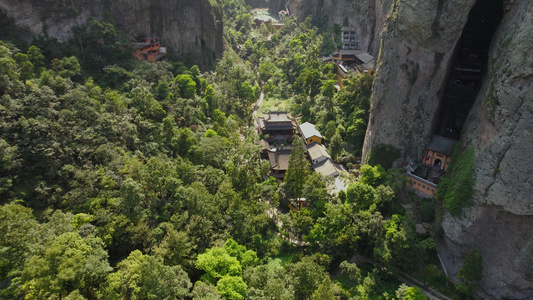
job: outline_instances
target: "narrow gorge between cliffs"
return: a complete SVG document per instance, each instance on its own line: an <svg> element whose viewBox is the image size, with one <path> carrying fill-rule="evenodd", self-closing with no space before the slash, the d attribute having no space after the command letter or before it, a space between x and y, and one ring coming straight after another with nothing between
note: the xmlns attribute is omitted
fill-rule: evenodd
<svg viewBox="0 0 533 300"><path fill-rule="evenodd" d="M488 1L477 1L470 11L467 22L464 28L453 55L443 89L444 93L440 98L439 107L434 124L434 133L455 140L459 140L462 131L467 117L475 102L476 98L486 76L489 50L495 32L503 15L503 4L501 0L492 0Z"/></svg>

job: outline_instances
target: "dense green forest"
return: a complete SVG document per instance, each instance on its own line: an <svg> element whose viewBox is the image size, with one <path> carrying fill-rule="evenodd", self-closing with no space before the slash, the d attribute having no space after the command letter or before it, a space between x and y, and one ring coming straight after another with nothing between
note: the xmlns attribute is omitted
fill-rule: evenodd
<svg viewBox="0 0 533 300"><path fill-rule="evenodd" d="M122 45L131 41L115 27L110 16L101 22L94 19L73 29L73 39L62 44L43 34L29 45L19 41L0 41L0 299L413 299L426 299L417 288L407 287L398 280L400 270L419 275L433 285L444 286L447 278L439 271L433 238L416 235L413 217L400 206L396 194L403 186L401 173L375 165L361 166L359 179L337 195L329 194L324 178L306 169L295 179L281 184L269 176L269 164L259 158L258 136L251 125L253 105L262 89L268 98L283 101L295 117L315 123L325 135L333 158L351 168L360 154L368 120L372 77L355 75L346 80L344 89L336 92L334 65L323 65L319 57L332 49L331 33L336 30L308 20L299 24L292 18L286 18L282 30L263 25L257 29L243 1L223 1L226 50L211 70L200 71L198 67L173 57L154 63L134 60ZM297 195L307 198L309 207L279 215L276 221L266 212ZM434 205L423 202L428 222L434 218ZM475 278L464 287L465 294L474 287Z"/></svg>

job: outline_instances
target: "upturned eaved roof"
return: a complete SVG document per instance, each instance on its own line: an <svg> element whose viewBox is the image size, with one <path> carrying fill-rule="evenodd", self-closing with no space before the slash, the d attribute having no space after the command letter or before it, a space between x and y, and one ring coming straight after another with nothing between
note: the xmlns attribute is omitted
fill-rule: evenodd
<svg viewBox="0 0 533 300"><path fill-rule="evenodd" d="M264 118L259 118L259 125L262 130L275 130L296 129L296 121L286 112L269 112L264 114Z"/></svg>
<svg viewBox="0 0 533 300"><path fill-rule="evenodd" d="M271 148L268 142L269 141L267 141L263 139L262 139L258 141L258 145L262 146L262 151L267 150L271 150Z"/></svg>
<svg viewBox="0 0 533 300"><path fill-rule="evenodd" d="M150 43L148 42L138 42L134 44L134 48L137 49L141 49L145 47L150 45Z"/></svg>
<svg viewBox="0 0 533 300"><path fill-rule="evenodd" d="M264 114L264 117L265 121L270 122L284 122L291 121L294 119L289 116L288 112L280 111L272 111Z"/></svg>
<svg viewBox="0 0 533 300"><path fill-rule="evenodd" d="M342 26L341 31L351 31L351 32L355 31L355 28L353 27L343 27Z"/></svg>
<svg viewBox="0 0 533 300"><path fill-rule="evenodd" d="M331 159L328 159L324 161L315 165L313 165L314 170L318 173L324 176L331 176L335 177L339 175L341 171L345 170L340 166L334 163Z"/></svg>
<svg viewBox="0 0 533 300"><path fill-rule="evenodd" d="M457 142L457 141L437 135L434 135L431 141L427 147L426 149L434 151L443 154L447 156L451 156L453 152L453 150Z"/></svg>
<svg viewBox="0 0 533 300"><path fill-rule="evenodd" d="M303 123L304 124L299 125L302 136L306 139L307 139L314 136L321 138L323 138L319 131L317 130L315 125L311 123L307 122Z"/></svg>
<svg viewBox="0 0 533 300"><path fill-rule="evenodd" d="M310 158L313 161L317 160L323 157L330 159L331 157L328 153L326 147L321 144L314 142L307 146L307 150Z"/></svg>
<svg viewBox="0 0 533 300"><path fill-rule="evenodd" d="M345 66L342 64L340 64L338 65L341 70L345 73L348 73L349 69Z"/></svg>
<svg viewBox="0 0 533 300"><path fill-rule="evenodd" d="M278 170L287 170L289 165L291 150L290 148L284 148L282 149L277 149L273 151L269 151L268 154L269 160L271 167L271 169Z"/></svg>
<svg viewBox="0 0 533 300"><path fill-rule="evenodd" d="M364 64L362 64L360 65L361 69L365 70L369 70L374 69L374 64L372 61Z"/></svg>

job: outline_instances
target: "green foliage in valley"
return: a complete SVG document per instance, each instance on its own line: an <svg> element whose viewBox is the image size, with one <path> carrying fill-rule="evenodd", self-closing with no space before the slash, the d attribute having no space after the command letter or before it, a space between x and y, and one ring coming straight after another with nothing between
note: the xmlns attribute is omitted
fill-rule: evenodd
<svg viewBox="0 0 533 300"><path fill-rule="evenodd" d="M434 262L435 244L432 238L416 235L413 219L398 207L395 192L403 186L402 175L374 164L361 167L361 178L337 195L329 192L326 180L309 170L302 143L295 137L287 180L282 183L269 176L269 163L260 159L257 133L252 128L252 109L262 89L267 97L286 102L293 115L316 124L327 139L334 159L352 165L360 153L368 121L372 77L356 76L346 79L344 89L337 91L334 65L323 65L318 57L332 47L328 39L338 26L322 29L325 20L297 22L292 16L285 19L283 29L254 25L250 9L242 0L212 1L224 10L226 50L211 71L202 70L188 62L168 60L152 63L133 60L122 45L129 42L108 17L100 21L91 18L73 29L73 39L60 45L50 36L38 36L30 47L0 41L0 237L0 298L31 299L389 299L421 299L418 290L401 286L396 276L398 270L417 271ZM278 207L296 198L305 198L307 206L284 214ZM78 13L74 7L65 13L74 18Z"/></svg>
<svg viewBox="0 0 533 300"><path fill-rule="evenodd" d="M272 25L262 26L257 30L251 30L239 18L231 24L236 28L226 27L226 40L241 59L246 60L252 69L258 83L262 88L266 96L266 103L261 110L286 110L303 122L307 121L316 124L320 132L325 133L328 145L335 160L344 164L354 164L360 156L368 122L373 78L366 75L351 75L344 80L344 88L338 91L335 85L337 78L335 64L323 64L321 57L335 51L332 37L337 35L338 43L340 42L340 26L325 27L326 20L306 20L298 25L293 17L288 17L283 20L283 27L277 31ZM251 12L245 8L233 12L232 15L245 16Z"/></svg>
<svg viewBox="0 0 533 300"><path fill-rule="evenodd" d="M172 63L162 62L151 64L139 61L125 82L117 81L119 89L103 88L90 78L84 78L83 67L75 56L46 60L39 48L32 46L25 52L3 42L0 46L2 66L0 141L1 162L2 226L3 236L1 274L3 296L47 297L124 298L180 298L190 295L190 276L197 279L196 256L217 242L233 236L241 243L260 241L255 249L262 252L271 251L267 241L278 239L269 232L271 225L262 204L251 200L258 198L266 171L253 143L255 138L244 126L240 116L232 115L230 106L227 115L214 104L216 82L209 86L196 67L180 69L180 74L173 73Z"/></svg>

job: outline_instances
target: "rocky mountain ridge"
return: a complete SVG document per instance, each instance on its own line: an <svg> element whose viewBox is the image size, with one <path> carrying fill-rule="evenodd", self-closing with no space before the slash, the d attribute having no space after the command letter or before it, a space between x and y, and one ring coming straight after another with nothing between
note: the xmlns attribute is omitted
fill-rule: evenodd
<svg viewBox="0 0 533 300"><path fill-rule="evenodd" d="M343 1L305 0L288 1L288 7L290 12L297 17L298 21L302 21L308 17L316 19L322 18L326 19L328 24L336 23L347 26L352 26L358 29L357 31L360 43L364 49L373 53L375 36L375 28L377 23L376 6L381 1Z"/></svg>
<svg viewBox="0 0 533 300"><path fill-rule="evenodd" d="M309 0L291 0L287 1L281 0L248 0L245 2L254 7L268 7L271 14L276 14L283 9L288 9L291 15L295 16L298 22L302 22L308 17L316 20L321 19L327 26L336 23L345 26L351 26L356 28L360 43L365 50L371 53L377 53L381 31L376 28L381 28L384 20L382 11L387 11L393 1L389 0L339 1Z"/></svg>

